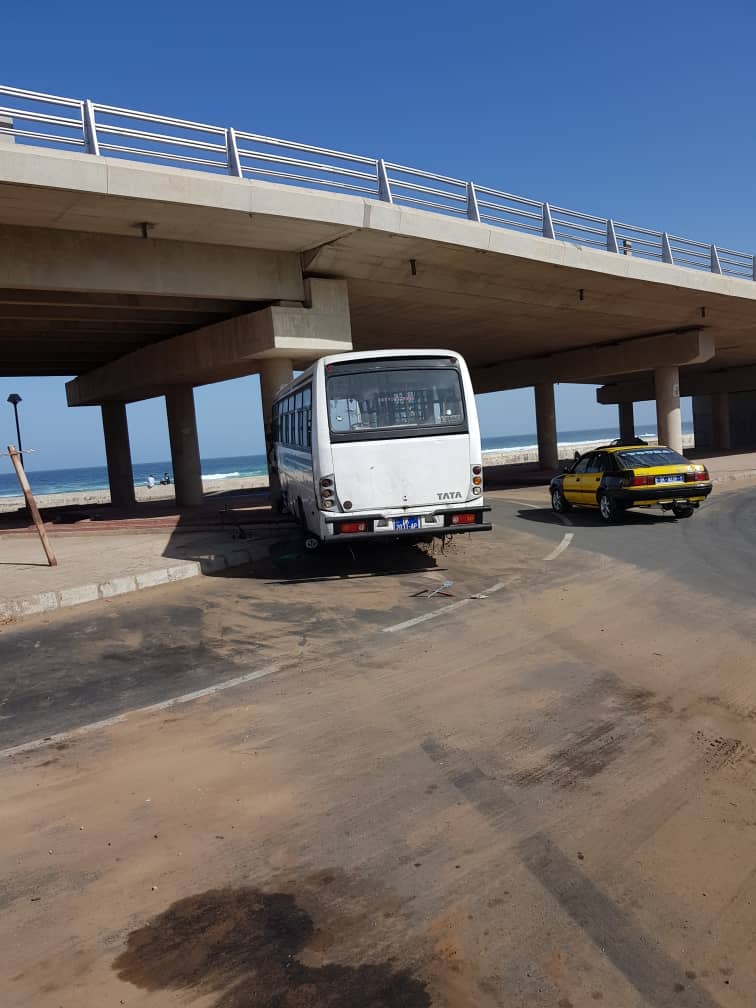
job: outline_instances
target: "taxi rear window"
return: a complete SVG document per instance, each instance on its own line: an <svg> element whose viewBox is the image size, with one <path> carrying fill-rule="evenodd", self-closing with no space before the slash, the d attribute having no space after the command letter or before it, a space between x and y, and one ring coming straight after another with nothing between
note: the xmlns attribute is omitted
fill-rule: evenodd
<svg viewBox="0 0 756 1008"><path fill-rule="evenodd" d="M616 457L620 466L627 469L661 467L675 465L688 465L688 460L671 449L650 447L637 449L630 451L624 451L616 453Z"/></svg>

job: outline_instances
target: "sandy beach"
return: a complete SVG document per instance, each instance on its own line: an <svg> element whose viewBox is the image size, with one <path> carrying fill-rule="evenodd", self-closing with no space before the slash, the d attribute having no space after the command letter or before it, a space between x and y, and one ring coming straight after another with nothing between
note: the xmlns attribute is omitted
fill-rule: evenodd
<svg viewBox="0 0 756 1008"><path fill-rule="evenodd" d="M110 501L108 489L65 493L39 495L36 500L40 509L79 505L108 505ZM267 487L268 481L266 476L249 476L217 480L203 481L204 494L218 494ZM485 467L538 462L537 448L526 450L483 452ZM136 501L157 501L174 499L175 487L155 485L151 490L142 484L135 487ZM564 460L571 459L576 451L581 453L606 442L600 441L560 444L560 458ZM13 512L24 506L23 496L0 498L0 513ZM683 434L683 449L692 448L694 441L693 434ZM31 486L34 491L34 472L29 474ZM649 443L654 443L653 439L649 439Z"/></svg>

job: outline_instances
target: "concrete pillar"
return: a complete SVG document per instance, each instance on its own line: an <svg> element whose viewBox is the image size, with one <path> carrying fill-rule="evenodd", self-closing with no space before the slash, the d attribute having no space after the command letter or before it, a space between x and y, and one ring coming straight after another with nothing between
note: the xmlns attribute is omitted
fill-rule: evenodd
<svg viewBox="0 0 756 1008"><path fill-rule="evenodd" d="M131 507L135 502L135 494L126 409L125 402L106 402L101 405L111 503L115 507Z"/></svg>
<svg viewBox="0 0 756 1008"><path fill-rule="evenodd" d="M711 395L711 410L713 433L713 448L720 451L729 451L731 447L730 404L729 392L722 392Z"/></svg>
<svg viewBox="0 0 756 1008"><path fill-rule="evenodd" d="M654 373L657 419L658 441L682 454L682 433L679 386L679 370L677 366L657 368Z"/></svg>
<svg viewBox="0 0 756 1008"><path fill-rule="evenodd" d="M539 462L543 468L556 470L558 466L558 447L554 387L552 383L542 383L534 386Z"/></svg>
<svg viewBox="0 0 756 1008"><path fill-rule="evenodd" d="M275 508L280 500L280 484L273 456L272 425L272 406L276 396L281 387L289 383L293 377L293 363L291 359L280 357L272 357L265 359L261 362L260 377L262 408L265 436L271 502Z"/></svg>
<svg viewBox="0 0 756 1008"><path fill-rule="evenodd" d="M635 437L634 412L634 402L622 402L618 404L619 422L619 433L620 441L624 444L631 444Z"/></svg>
<svg viewBox="0 0 756 1008"><path fill-rule="evenodd" d="M201 469L193 391L192 386L173 386L165 394L176 501L180 507L193 507L201 505L203 497Z"/></svg>

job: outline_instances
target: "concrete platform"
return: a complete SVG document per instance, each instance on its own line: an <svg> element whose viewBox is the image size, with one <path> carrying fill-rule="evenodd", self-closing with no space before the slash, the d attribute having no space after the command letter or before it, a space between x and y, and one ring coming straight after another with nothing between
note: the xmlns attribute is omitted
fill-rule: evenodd
<svg viewBox="0 0 756 1008"><path fill-rule="evenodd" d="M173 501L138 505L129 513L108 507L72 506L42 511L59 566L49 568L36 532L21 513L4 514L0 523L0 624L60 608L95 601L249 563L266 551L272 541L291 534L292 524L274 518L264 498L258 494L225 500L220 507L217 496L210 499L205 507L177 513Z"/></svg>

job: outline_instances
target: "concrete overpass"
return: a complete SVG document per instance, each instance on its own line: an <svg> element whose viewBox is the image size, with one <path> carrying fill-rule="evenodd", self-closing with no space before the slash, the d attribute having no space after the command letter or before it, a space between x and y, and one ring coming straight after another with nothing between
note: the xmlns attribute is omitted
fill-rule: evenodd
<svg viewBox="0 0 756 1008"><path fill-rule="evenodd" d="M541 204L495 190L374 160L193 124L0 88L17 102L0 125L0 374L78 375L68 386L69 404L102 406L112 497L119 504L133 499L125 403L165 394L178 499L186 505L198 502L201 485L192 389L196 385L249 373L260 373L266 417L276 388L296 369L325 353L350 349L445 346L464 352L479 392L534 385L541 461L556 465L555 381L602 383L599 400L618 402L623 436L632 434L632 401L656 398L661 438L680 444L679 395L694 389L702 431L707 418L720 448L729 446L756 416L756 293L752 256ZM52 124L40 118L40 100L76 109ZM73 151L56 149L65 129L79 136ZM728 404L737 396L741 420L734 426ZM190 168L150 163L170 157Z"/></svg>

